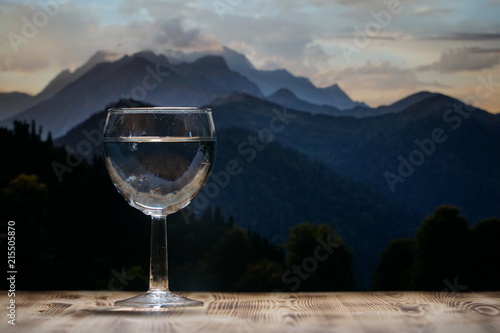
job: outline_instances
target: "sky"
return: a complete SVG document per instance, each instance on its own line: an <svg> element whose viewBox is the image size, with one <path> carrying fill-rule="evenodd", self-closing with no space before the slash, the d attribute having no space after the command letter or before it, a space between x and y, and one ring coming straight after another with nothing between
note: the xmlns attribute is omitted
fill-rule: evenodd
<svg viewBox="0 0 500 333"><path fill-rule="evenodd" d="M15 1L0 0L0 92L22 91L31 94L39 93L61 70L73 70L84 64L96 51L103 50L120 54L130 54L143 50L151 50L158 54L172 50L186 52L218 52L225 46L245 55L257 69L269 70L283 68L295 75L307 77L319 88L337 84L354 100L364 102L373 107L390 104L417 91L429 91L442 93L495 113L500 113L500 0L302 0L109 0L37 0Z"/></svg>

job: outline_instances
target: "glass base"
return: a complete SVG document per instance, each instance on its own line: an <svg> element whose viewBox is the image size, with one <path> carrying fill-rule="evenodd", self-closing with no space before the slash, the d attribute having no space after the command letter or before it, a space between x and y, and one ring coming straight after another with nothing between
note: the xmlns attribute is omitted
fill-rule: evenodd
<svg viewBox="0 0 500 333"><path fill-rule="evenodd" d="M116 306L130 307L145 308L158 308L181 307L199 307L204 305L203 301L194 300L178 295L174 294L170 292L158 291L154 291L138 295L127 299L117 301L113 304Z"/></svg>

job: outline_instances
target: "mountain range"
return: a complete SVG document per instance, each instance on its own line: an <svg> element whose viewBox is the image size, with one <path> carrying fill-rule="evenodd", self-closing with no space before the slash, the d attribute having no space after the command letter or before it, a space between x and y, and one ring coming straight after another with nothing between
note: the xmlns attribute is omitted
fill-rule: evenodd
<svg viewBox="0 0 500 333"><path fill-rule="evenodd" d="M294 76L286 70L264 71L255 69L243 55L226 48L220 55L201 55L190 62L183 62L178 59L171 61L164 56L147 51L121 57L115 53L99 51L86 63L72 72L65 70L55 77L39 94L32 96L22 93L0 93L0 125L9 126L13 120L34 120L54 137L59 137L87 118L94 112L101 109L111 102L124 98L131 98L158 105L207 105L215 98L237 93L246 93L253 96L283 103L302 102L305 111L335 115L351 110L354 116L367 116L376 114L364 104L352 101L337 84L326 88L317 88L306 78ZM283 90L289 91L291 96L297 97L292 100L283 100Z"/></svg>
<svg viewBox="0 0 500 333"><path fill-rule="evenodd" d="M237 224L261 234L274 242L283 241L291 226L306 221L332 224L354 254L354 264L360 286L368 289L372 271L384 246L393 238L411 236L421 221L441 204L457 205L470 222L500 215L500 116L466 105L452 97L430 92L419 92L390 105L373 108L352 100L336 85L326 88L317 88L307 79L294 76L285 70L265 71L256 70L244 56L225 48L220 55L201 54L186 61L182 56L168 57L147 51L121 57L112 53L98 52L85 64L73 72L63 71L37 96L14 93L0 95L2 126L9 126L13 120L34 120L55 138L54 143L80 154L78 147L83 142L91 142L93 155L100 155L99 137L107 107L118 102L123 106L135 106L139 104L180 106L191 105L212 107L219 138L218 155L213 175L221 174L229 161L237 161L242 168L241 174L232 178L208 204L219 207L226 216L233 216Z"/></svg>

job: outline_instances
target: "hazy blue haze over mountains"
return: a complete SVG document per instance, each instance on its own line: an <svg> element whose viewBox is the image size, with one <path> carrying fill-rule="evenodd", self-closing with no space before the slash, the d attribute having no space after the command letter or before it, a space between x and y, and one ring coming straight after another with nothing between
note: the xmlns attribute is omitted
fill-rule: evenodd
<svg viewBox="0 0 500 333"><path fill-rule="evenodd" d="M440 204L456 204L471 223L483 218L500 216L500 117L481 110L474 110L447 96L426 92L417 93L393 104L372 109L353 101L337 86L321 89L315 88L306 78L297 78L285 71L257 71L244 57L226 48L221 57L200 55L188 63L147 52L115 60L114 54L98 53L86 64L74 72L61 72L39 96L0 94L1 114L22 110L23 103L30 107L13 118L32 120L52 132L57 144L71 146L75 151L79 142L88 139L83 132L98 133L108 105L121 99L133 97L136 87L144 87L145 74L156 78L157 87L147 91L142 101L155 105L207 105L212 107L219 136L218 156L214 173L221 172L230 160L236 160L242 168L209 204L221 208L224 214L233 215L237 224L253 230L274 241L284 240L290 226L306 221L332 224L354 254L357 277L361 287L368 287L371 272L378 259L378 255L390 239L410 236L422 220ZM272 132L273 140L261 149L254 148L255 158L249 159L250 137L257 138L259 131L270 128L270 122L277 113L292 116L281 131ZM423 161L404 177L399 174L402 162L423 149L417 142L426 142L428 148L436 128L447 138L421 154ZM389 171L404 180L390 186L385 175ZM96 146L93 152L100 155L100 147ZM13 120L4 118L3 126Z"/></svg>

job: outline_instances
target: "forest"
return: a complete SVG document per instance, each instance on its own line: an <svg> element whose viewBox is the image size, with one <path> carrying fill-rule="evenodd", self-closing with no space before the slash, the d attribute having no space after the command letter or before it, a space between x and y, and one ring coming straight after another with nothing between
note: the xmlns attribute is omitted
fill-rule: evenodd
<svg viewBox="0 0 500 333"><path fill-rule="evenodd" d="M110 181L101 158L82 159L59 147L33 123L15 122L13 129L0 129L0 139L3 144L0 172L0 240L4 254L7 246L6 233L8 221L16 221L16 265L18 269L17 282L19 290L147 290L149 250L149 218L128 205L117 192ZM305 221L292 227L284 241L272 242L250 228L241 228L233 216L224 216L218 207L208 207L204 212L193 214L174 214L168 217L169 274L171 290L210 291L333 291L360 290L353 269L353 253L329 221ZM429 212L412 237L395 239L387 244L372 275L371 290L429 290L459 292L486 290L500 290L500 220L493 218L469 222L455 206L440 206ZM54 171L54 161L66 166L63 182Z"/></svg>

